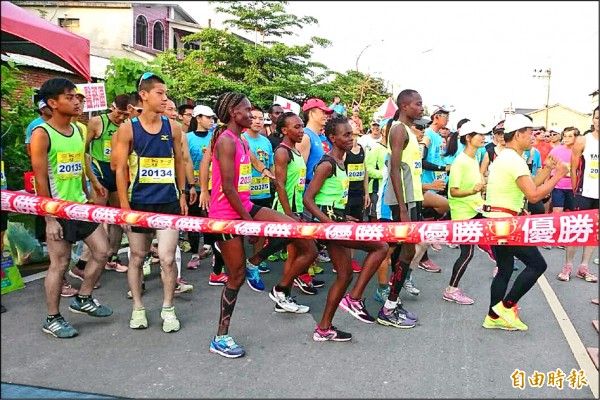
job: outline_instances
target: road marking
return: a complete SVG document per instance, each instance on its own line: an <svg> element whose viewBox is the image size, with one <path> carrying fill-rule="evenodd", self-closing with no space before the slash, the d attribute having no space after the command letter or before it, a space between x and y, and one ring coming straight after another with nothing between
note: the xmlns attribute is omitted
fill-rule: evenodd
<svg viewBox="0 0 600 400"><path fill-rule="evenodd" d="M585 371L588 384L595 398L598 398L599 390L598 378L599 379L598 371L592 361L584 345L561 304L556 294L551 287L544 275L541 275L537 281L544 295L554 314L576 360L581 370Z"/></svg>
<svg viewBox="0 0 600 400"><path fill-rule="evenodd" d="M43 271L38 273L24 277L23 276L23 281L24 283L28 283L32 282L36 280L45 278L47 271Z"/></svg>

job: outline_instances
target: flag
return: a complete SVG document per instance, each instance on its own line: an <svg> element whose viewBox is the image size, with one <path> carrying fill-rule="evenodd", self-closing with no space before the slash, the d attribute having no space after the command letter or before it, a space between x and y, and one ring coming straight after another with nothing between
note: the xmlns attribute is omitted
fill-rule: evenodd
<svg viewBox="0 0 600 400"><path fill-rule="evenodd" d="M373 116L374 120L381 119L389 118L393 117L395 113L398 108L392 98L388 98L376 111Z"/></svg>
<svg viewBox="0 0 600 400"><path fill-rule="evenodd" d="M274 97L273 104L279 104L282 108L284 112L289 112L289 111L293 112L299 116L301 108L300 105L292 101L280 96L276 95Z"/></svg>

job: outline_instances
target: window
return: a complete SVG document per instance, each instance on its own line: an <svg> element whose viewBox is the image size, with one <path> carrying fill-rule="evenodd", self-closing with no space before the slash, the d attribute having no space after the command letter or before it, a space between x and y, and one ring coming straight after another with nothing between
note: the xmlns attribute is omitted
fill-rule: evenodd
<svg viewBox="0 0 600 400"><path fill-rule="evenodd" d="M157 21L154 23L153 32L153 49L160 51L164 51L164 28L161 22Z"/></svg>
<svg viewBox="0 0 600 400"><path fill-rule="evenodd" d="M59 23L59 26L71 32L75 33L79 32L80 22L81 21L77 18L60 18L58 19Z"/></svg>
<svg viewBox="0 0 600 400"><path fill-rule="evenodd" d="M148 46L148 24L146 18L141 15L136 18L136 29L135 44L143 46Z"/></svg>
<svg viewBox="0 0 600 400"><path fill-rule="evenodd" d="M194 42L187 42L189 43L185 43L184 48L187 50L200 50L200 46L198 43Z"/></svg>

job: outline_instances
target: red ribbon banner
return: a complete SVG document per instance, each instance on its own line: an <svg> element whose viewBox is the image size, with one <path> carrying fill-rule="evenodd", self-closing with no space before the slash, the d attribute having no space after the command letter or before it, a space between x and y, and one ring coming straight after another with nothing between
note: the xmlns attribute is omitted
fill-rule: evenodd
<svg viewBox="0 0 600 400"><path fill-rule="evenodd" d="M257 236L337 240L376 241L417 243L423 242L432 243L526 245L530 246L551 245L574 246L598 246L599 216L598 209L582 211L540 215L455 221L418 222L402 223L284 223L236 220L222 220L197 217L152 213L64 201L40 197L33 195L2 190L1 203L2 210L7 211L45 216L50 215L62 218L111 224L132 225L151 228Z"/></svg>

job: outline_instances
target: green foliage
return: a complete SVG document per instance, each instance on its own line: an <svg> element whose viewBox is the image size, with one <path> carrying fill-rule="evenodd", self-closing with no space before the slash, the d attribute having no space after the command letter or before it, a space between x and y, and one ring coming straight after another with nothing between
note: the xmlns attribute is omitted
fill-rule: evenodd
<svg viewBox="0 0 600 400"><path fill-rule="evenodd" d="M110 60L111 61L106 70L105 89L108 101L111 102L118 94L129 94L137 92L137 87L138 81L142 74L146 72L152 72L161 77L166 83L169 88L172 83L170 77L162 69L162 64L155 60L146 64L138 61L122 58L111 57Z"/></svg>
<svg viewBox="0 0 600 400"><path fill-rule="evenodd" d="M32 169L24 141L26 129L30 122L38 116L35 112L35 107L32 103L34 92L20 76L20 70L11 62L1 65L1 91L3 106L1 111L2 153L2 158L4 162L8 189L13 190L20 190L24 188L23 173ZM23 94L18 93L18 89Z"/></svg>

